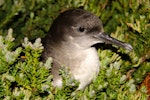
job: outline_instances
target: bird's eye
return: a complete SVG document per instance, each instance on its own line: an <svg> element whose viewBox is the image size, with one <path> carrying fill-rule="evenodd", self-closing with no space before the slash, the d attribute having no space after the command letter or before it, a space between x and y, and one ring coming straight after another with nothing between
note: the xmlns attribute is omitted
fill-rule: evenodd
<svg viewBox="0 0 150 100"><path fill-rule="evenodd" d="M85 30L85 28L84 27L80 27L78 28L79 32L84 32Z"/></svg>

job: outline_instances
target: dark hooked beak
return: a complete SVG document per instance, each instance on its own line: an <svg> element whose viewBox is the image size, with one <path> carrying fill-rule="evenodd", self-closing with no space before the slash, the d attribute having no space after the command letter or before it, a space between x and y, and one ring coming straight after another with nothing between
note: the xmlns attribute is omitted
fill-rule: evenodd
<svg viewBox="0 0 150 100"><path fill-rule="evenodd" d="M96 37L101 40L101 41L106 43L115 45L121 47L130 51L134 50L133 49L131 45L127 43L120 41L112 37L106 33L104 32L100 32L102 33L99 33Z"/></svg>

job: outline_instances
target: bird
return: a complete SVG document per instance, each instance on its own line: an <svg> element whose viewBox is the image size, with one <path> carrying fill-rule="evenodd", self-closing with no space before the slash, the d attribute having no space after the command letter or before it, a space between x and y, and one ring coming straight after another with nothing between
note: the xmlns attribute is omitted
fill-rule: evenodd
<svg viewBox="0 0 150 100"><path fill-rule="evenodd" d="M100 68L100 63L98 54L97 50L93 45L101 43L113 44L114 45L121 47L130 51L132 51L132 46L128 43L120 41L112 37L104 31L103 27L102 22L97 16L90 12L79 8L75 8L77 9L70 9L61 13L54 21L50 28L50 29L46 37L42 39L44 48L42 55L43 60L45 60L49 58L47 57L52 57L53 61L51 72L52 76L53 74L53 78L52 85L55 87L62 87L62 79L60 75L59 74L59 69L63 66L61 65L66 66L69 70L69 71L74 78L75 80L79 81L79 85L77 89L78 90L82 90L92 82L97 76L99 72Z"/></svg>

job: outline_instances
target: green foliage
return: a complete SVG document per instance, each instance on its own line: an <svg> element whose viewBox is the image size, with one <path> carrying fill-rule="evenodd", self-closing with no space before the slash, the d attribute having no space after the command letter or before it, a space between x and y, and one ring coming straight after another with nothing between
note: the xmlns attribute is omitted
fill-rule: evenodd
<svg viewBox="0 0 150 100"><path fill-rule="evenodd" d="M6 99L7 98L15 98L20 99L25 98L36 97L36 95L39 95L45 92L47 92L47 94L50 90L51 82L52 77L49 75L51 66L51 63L45 63L45 66L50 66L48 67L44 67L44 64L41 62L39 62L39 58L43 49L40 39L38 39L32 44L33 43L29 42L27 38L24 39L23 48L19 47L16 50L12 51L10 47L13 43L14 38L12 38L12 29L9 29L8 34L4 39L1 35L1 45L0 45L2 48L0 49L1 59L1 80L2 86L1 92L0 94L4 96L1 96ZM21 52L25 56L24 61L22 59L24 58L21 58Z"/></svg>
<svg viewBox="0 0 150 100"><path fill-rule="evenodd" d="M144 86L140 87L139 85L150 70L150 64L149 60L150 56L150 26L149 22L150 18L150 4L149 0L58 0L60 1L54 0L0 0L0 99L18 99L16 100L24 99L32 99L65 100L67 99L74 100L78 99L85 100L87 99L92 100L96 99L101 100L108 100L112 99L117 100L147 100L146 88ZM69 70L64 67L59 71L63 79L63 88L54 88L51 83L52 81L52 77L50 73L51 72L52 58L47 59L45 63L41 62L40 58L43 48L41 41L39 37L44 37L48 31L54 19L62 12L70 8L76 8L82 6L84 9L92 12L101 18L103 22L105 31L111 34L111 36L123 41L131 43L134 49L132 52L127 51L123 49L108 45L104 45L103 48L98 50L101 65L99 74L97 78L84 90L76 91L78 84L69 73ZM31 43L28 38L31 40L36 39L34 43Z"/></svg>

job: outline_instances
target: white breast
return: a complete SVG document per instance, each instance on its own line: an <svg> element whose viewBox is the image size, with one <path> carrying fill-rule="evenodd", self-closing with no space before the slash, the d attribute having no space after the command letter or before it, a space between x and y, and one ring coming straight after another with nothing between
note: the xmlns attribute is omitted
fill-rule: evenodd
<svg viewBox="0 0 150 100"><path fill-rule="evenodd" d="M81 49L83 50L79 49L75 50L74 49L71 51L67 51L67 49L66 49L64 54L65 54L63 59L59 59L60 62L66 66L69 67L70 71L74 78L80 82L79 86L77 90L79 90L83 89L90 83L91 83L92 80L98 75L100 63L99 64L99 59L97 51L94 47L93 47L86 49ZM55 81L53 83L54 87L55 86L61 87L62 85L62 81L61 76L59 79L55 79Z"/></svg>
<svg viewBox="0 0 150 100"><path fill-rule="evenodd" d="M78 86L78 90L85 88L85 86L86 86L98 75L100 63L99 64L99 59L98 54L95 48L91 48L84 50L81 52L80 53L76 58L76 59L81 58L83 58L80 64L79 66L78 64L78 68L74 69L72 72L73 75L75 79L79 81L80 83L79 88Z"/></svg>

